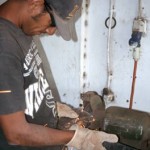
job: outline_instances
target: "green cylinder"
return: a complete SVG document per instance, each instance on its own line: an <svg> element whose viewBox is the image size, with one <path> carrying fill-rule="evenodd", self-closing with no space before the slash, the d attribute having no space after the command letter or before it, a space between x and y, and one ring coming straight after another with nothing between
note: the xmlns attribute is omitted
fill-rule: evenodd
<svg viewBox="0 0 150 150"><path fill-rule="evenodd" d="M139 149L146 150L150 150L150 116L148 113L135 110L131 110L126 108L116 107L113 106L106 109L106 112L104 120L103 129L105 132L117 134L119 138L119 142L133 147Z"/></svg>

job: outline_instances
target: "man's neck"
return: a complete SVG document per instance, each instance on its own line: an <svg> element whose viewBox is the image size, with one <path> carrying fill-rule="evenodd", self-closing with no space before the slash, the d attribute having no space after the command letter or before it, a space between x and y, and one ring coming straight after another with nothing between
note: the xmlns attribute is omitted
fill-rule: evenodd
<svg viewBox="0 0 150 150"><path fill-rule="evenodd" d="M21 18L21 8L19 8L19 4L15 3L14 3L10 0L11 1L6 1L5 3L0 6L0 17L1 17L10 21L15 24L15 25L19 27L20 25L21 27L21 22L19 18Z"/></svg>

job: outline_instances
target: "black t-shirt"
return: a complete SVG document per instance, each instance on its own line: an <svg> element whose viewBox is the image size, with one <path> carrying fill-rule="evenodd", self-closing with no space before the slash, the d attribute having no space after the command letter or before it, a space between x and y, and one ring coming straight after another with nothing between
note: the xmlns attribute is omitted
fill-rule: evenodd
<svg viewBox="0 0 150 150"><path fill-rule="evenodd" d="M28 36L23 33L22 30L7 20L0 18L0 114L8 114L19 111L23 110L25 112L26 118L28 122L43 125L47 124L47 126L54 128L56 127L57 119L56 115L55 102L53 95L48 82L46 78L42 63L42 61L38 52L38 49L35 44L31 36ZM8 150L11 149L31 149L29 148L13 146L9 146L3 135L0 129L0 150L4 149ZM45 150L61 149L59 146L57 147L41 148L40 149ZM39 150L39 148L31 148L35 150Z"/></svg>

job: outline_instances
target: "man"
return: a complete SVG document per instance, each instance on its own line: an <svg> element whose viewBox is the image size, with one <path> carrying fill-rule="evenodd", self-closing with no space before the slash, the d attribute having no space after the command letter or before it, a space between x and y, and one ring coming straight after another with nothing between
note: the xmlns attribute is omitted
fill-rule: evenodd
<svg viewBox="0 0 150 150"><path fill-rule="evenodd" d="M56 100L52 93L49 83L47 81L43 67L42 61L39 55L38 49L33 41L32 36L41 34L42 32L51 35L55 34L56 27L65 40L76 39L75 34L72 27L66 23L67 21L71 23L73 17L81 5L81 0L45 0L9 0L0 6L0 133L0 150L18 149L19 150L33 149L37 150L41 149L43 150L47 149L51 150L56 149L58 150L62 148L60 145L65 145L74 147L78 149L87 150L99 150L104 149L102 145L103 141L113 142L117 142L117 138L115 135L107 134L103 132L93 131L88 129L84 129L77 126L73 127L69 131L56 129L57 127L57 110L58 110L58 116L61 115L61 104L58 103L58 109L56 107ZM68 28L71 33L66 33ZM56 26L54 26L54 21L55 19Z"/></svg>

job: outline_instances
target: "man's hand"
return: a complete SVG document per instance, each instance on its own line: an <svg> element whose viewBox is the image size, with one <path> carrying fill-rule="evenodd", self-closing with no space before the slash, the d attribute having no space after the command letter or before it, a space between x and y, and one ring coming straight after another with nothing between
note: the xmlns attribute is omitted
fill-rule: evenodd
<svg viewBox="0 0 150 150"><path fill-rule="evenodd" d="M76 131L74 137L72 139L67 145L68 146L74 147L78 149L79 150L105 150L105 149L102 144L105 141L112 143L116 143L118 141L118 137L116 135L112 134L108 134L104 132L100 131L88 130L90 129L84 128L80 128L79 126L75 126L75 129L74 127L70 129L72 130L76 129Z"/></svg>
<svg viewBox="0 0 150 150"><path fill-rule="evenodd" d="M73 118L77 118L78 116L78 115L72 108L65 104L63 104L59 102L56 103L57 105L58 118L59 116L60 118L63 117Z"/></svg>

